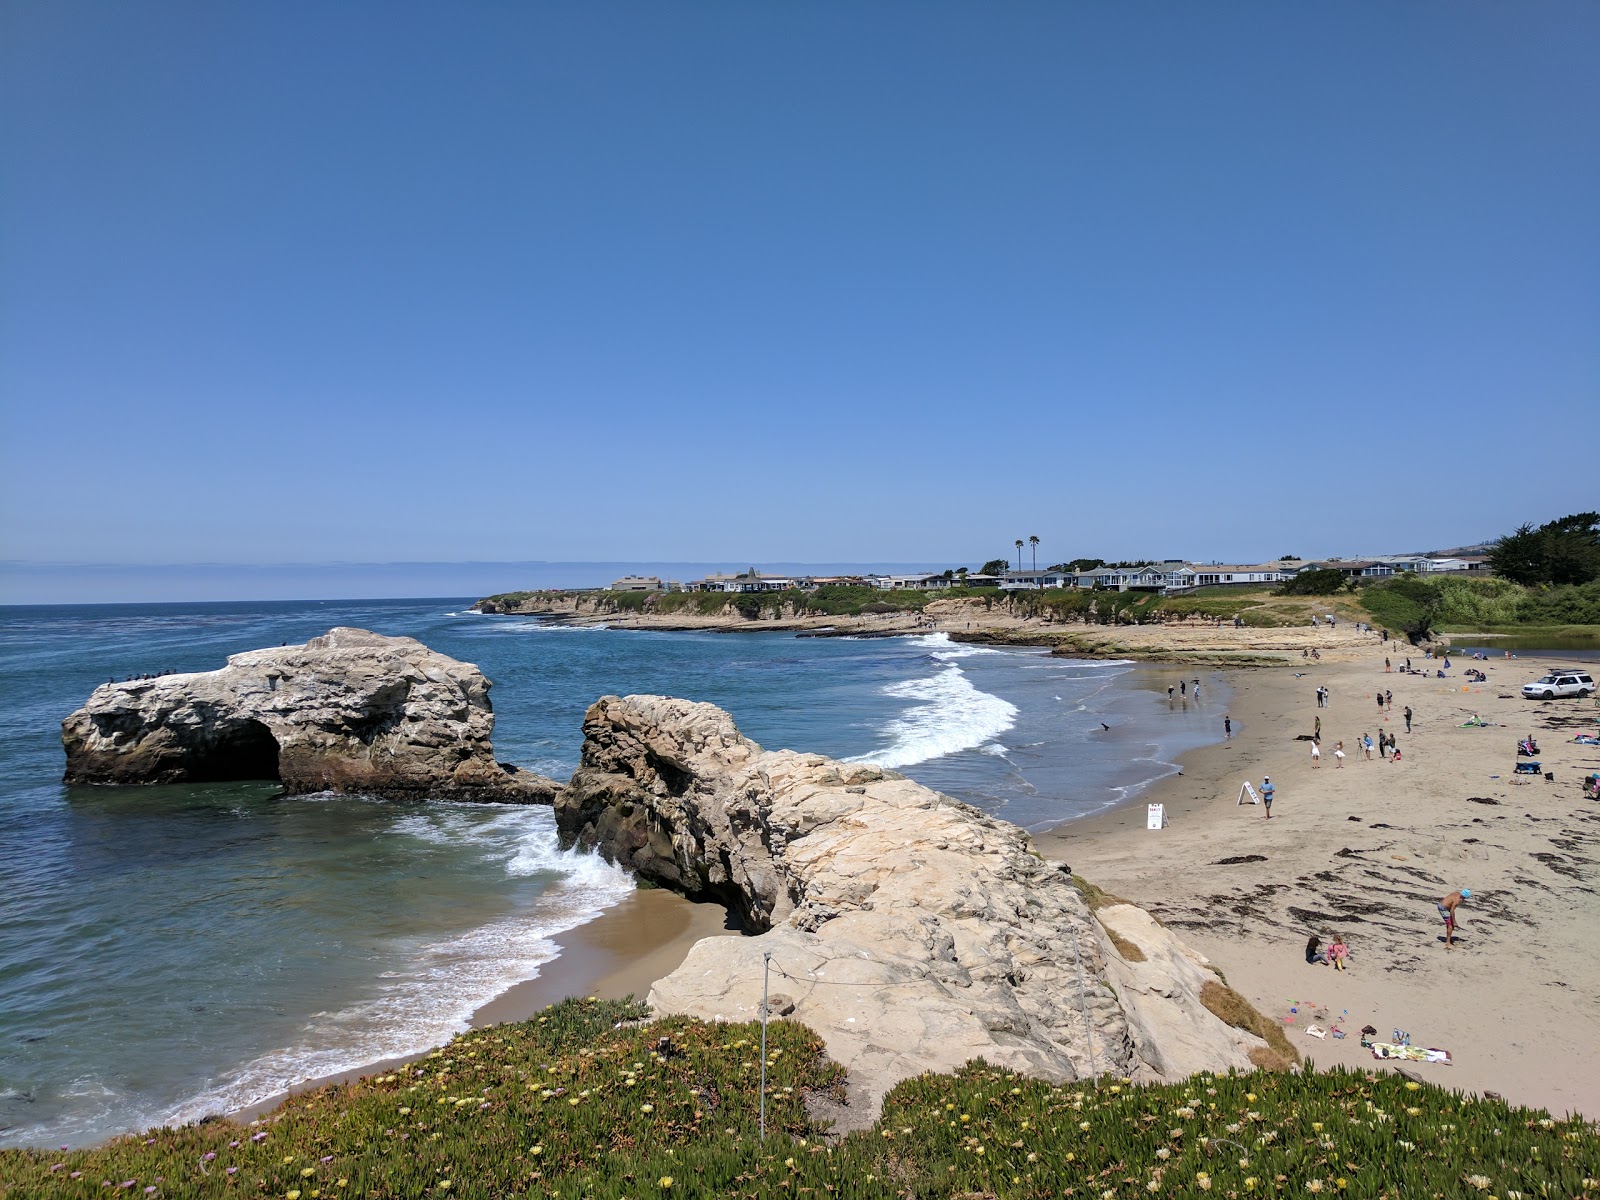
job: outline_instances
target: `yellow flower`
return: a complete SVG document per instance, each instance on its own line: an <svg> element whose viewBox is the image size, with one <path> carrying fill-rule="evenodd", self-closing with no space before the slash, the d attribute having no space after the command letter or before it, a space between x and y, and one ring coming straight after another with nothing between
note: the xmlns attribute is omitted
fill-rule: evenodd
<svg viewBox="0 0 1600 1200"><path fill-rule="evenodd" d="M342 1177L337 1180L336 1186L341 1187L346 1187L349 1179Z"/></svg>
<svg viewBox="0 0 1600 1200"><path fill-rule="evenodd" d="M1252 1103L1256 1101L1257 1097L1255 1093L1247 1091L1246 1096L1247 1101Z"/></svg>
<svg viewBox="0 0 1600 1200"><path fill-rule="evenodd" d="M1065 1156L1065 1161L1070 1162L1074 1162L1076 1157L1074 1152L1068 1152Z"/></svg>
<svg viewBox="0 0 1600 1200"><path fill-rule="evenodd" d="M535 1156L541 1155L543 1149L542 1145L543 1144L532 1146L530 1153Z"/></svg>
<svg viewBox="0 0 1600 1200"><path fill-rule="evenodd" d="M1324 1127L1324 1123L1320 1122L1313 1122L1312 1127L1315 1132L1321 1132Z"/></svg>
<svg viewBox="0 0 1600 1200"><path fill-rule="evenodd" d="M648 1114L654 1112L654 1106L651 1104L646 1103L646 1104L641 1105L640 1112Z"/></svg>
<svg viewBox="0 0 1600 1200"><path fill-rule="evenodd" d="M442 1190L448 1190L452 1185L452 1181L448 1179L443 1179L438 1186Z"/></svg>
<svg viewBox="0 0 1600 1200"><path fill-rule="evenodd" d="M966 1114L961 1114L960 1119L961 1123L967 1123L971 1121L970 1115Z"/></svg>
<svg viewBox="0 0 1600 1200"><path fill-rule="evenodd" d="M1247 1190L1254 1190L1257 1183L1257 1177L1251 1176L1245 1178L1244 1185Z"/></svg>
<svg viewBox="0 0 1600 1200"><path fill-rule="evenodd" d="M669 1189L673 1186L674 1180L672 1176L663 1176L658 1181L658 1186L663 1189Z"/></svg>
<svg viewBox="0 0 1600 1200"><path fill-rule="evenodd" d="M286 1200L299 1200L302 1192L298 1189L292 1189L286 1192Z"/></svg>
<svg viewBox="0 0 1600 1200"><path fill-rule="evenodd" d="M1419 1090L1421 1085L1414 1081L1408 1081L1405 1085L1406 1090L1411 1091Z"/></svg>
<svg viewBox="0 0 1600 1200"><path fill-rule="evenodd" d="M307 1178L315 1174L314 1168L308 1168L301 1169L300 1173L303 1178Z"/></svg>
<svg viewBox="0 0 1600 1200"><path fill-rule="evenodd" d="M285 1156L282 1160L283 1164L288 1164L294 1161L294 1155Z"/></svg>

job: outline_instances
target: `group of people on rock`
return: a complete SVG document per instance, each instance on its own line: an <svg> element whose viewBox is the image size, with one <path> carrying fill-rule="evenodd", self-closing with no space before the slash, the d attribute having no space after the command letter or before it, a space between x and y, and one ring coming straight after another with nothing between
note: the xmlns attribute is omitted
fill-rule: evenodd
<svg viewBox="0 0 1600 1200"><path fill-rule="evenodd" d="M108 679L108 683L113 684L120 682L146 681L179 673L176 669L168 669L157 672L130 675L123 679L112 677Z"/></svg>

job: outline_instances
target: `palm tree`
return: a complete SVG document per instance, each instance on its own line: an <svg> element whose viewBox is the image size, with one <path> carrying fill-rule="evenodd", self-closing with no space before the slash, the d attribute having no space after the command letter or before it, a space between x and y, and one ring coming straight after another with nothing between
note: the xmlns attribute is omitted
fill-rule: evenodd
<svg viewBox="0 0 1600 1200"><path fill-rule="evenodd" d="M1021 555L1024 544L1023 540L1019 538L1014 542L1018 557L1018 571L1021 572Z"/></svg>
<svg viewBox="0 0 1600 1200"><path fill-rule="evenodd" d="M1037 547L1040 541L1038 535L1030 535L1028 539L1031 546L1032 560L1032 566L1035 572L1037 571Z"/></svg>

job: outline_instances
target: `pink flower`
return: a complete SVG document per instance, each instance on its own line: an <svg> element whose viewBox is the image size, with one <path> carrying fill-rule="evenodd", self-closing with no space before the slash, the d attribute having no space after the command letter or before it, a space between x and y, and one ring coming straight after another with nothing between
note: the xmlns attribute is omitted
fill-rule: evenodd
<svg viewBox="0 0 1600 1200"><path fill-rule="evenodd" d="M58 1163L51 1166L49 1169L52 1173L62 1169L67 1165L64 1163Z"/></svg>
<svg viewBox="0 0 1600 1200"><path fill-rule="evenodd" d="M231 1175L237 1172L239 1168L235 1166L231 1166L226 1169L226 1174Z"/></svg>

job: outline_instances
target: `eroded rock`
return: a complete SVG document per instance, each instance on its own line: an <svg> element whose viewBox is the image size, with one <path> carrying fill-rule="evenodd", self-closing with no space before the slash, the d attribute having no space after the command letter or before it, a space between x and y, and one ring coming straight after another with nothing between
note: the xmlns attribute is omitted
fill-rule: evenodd
<svg viewBox="0 0 1600 1200"><path fill-rule="evenodd" d="M696 898L719 900L735 911L753 936L701 940L678 970L655 983L648 1000L657 1010L711 1019L750 1020L759 1015L766 955L770 955L771 988L850 1071L857 1103L872 1109L895 1081L924 1071L953 1069L974 1057L1058 1081L1099 1073L1140 1080L1177 1078L1200 1069L1246 1068L1258 1039L1223 1024L1199 1002L1205 960L1164 931L1139 930L1152 945L1149 962L1123 962L1061 865L1039 858L1026 832L881 768L788 751L768 751L739 734L728 714L714 706L658 697L603 697L586 714L582 765L555 803L564 842L591 845L643 876Z"/></svg>
<svg viewBox="0 0 1600 1200"><path fill-rule="evenodd" d="M488 695L491 685L478 668L430 650L417 640L340 627L300 645L233 654L221 670L102 685L61 726L67 761L65 782L76 784L140 784L277 778L291 794L328 791L408 799L457 799L515 802L549 802L557 785L544 777L495 762L491 742L494 718Z"/></svg>

